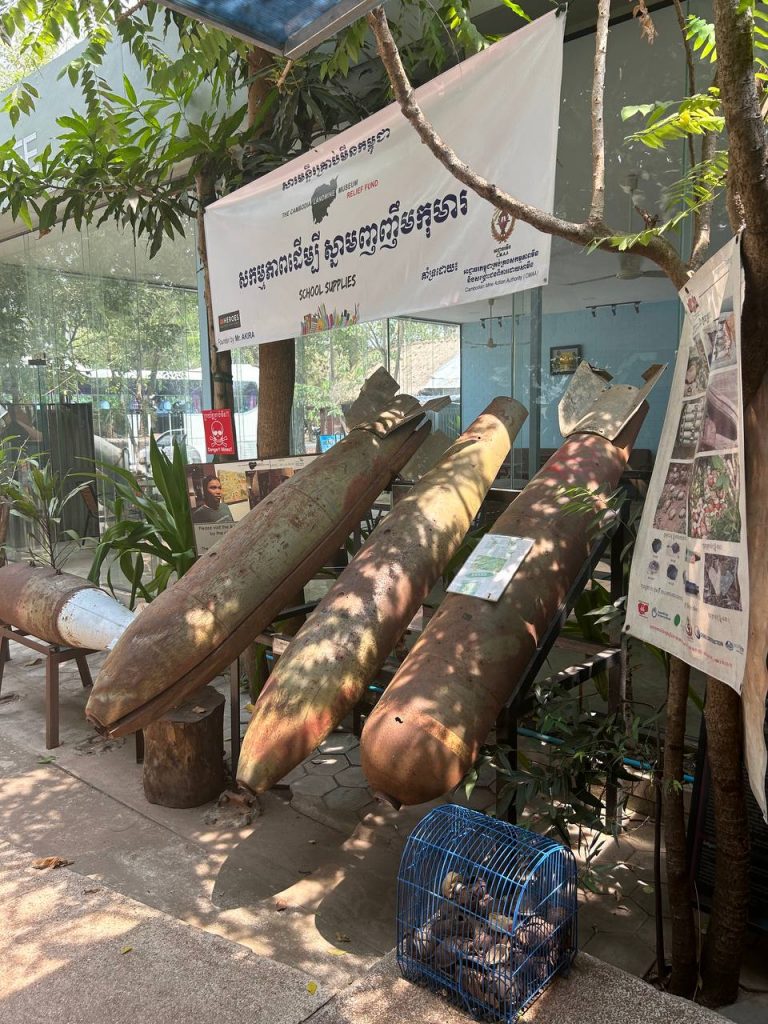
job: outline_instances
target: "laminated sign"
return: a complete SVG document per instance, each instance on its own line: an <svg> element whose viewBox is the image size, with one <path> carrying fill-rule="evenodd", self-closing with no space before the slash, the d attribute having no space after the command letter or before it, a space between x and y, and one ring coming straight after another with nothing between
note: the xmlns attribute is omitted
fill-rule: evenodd
<svg viewBox="0 0 768 1024"><path fill-rule="evenodd" d="M667 413L635 547L630 577L626 628L632 635L651 643L741 692L745 668L749 612L749 583L746 530L740 330L743 283L739 239L732 240L691 278L680 294L685 308L685 319Z"/></svg>
<svg viewBox="0 0 768 1024"><path fill-rule="evenodd" d="M234 349L396 315L428 311L507 294L547 283L551 239L486 202L452 176L425 145L395 103L291 162L209 206L204 213L217 348ZM551 212L553 203L565 18L552 12L465 61L417 90L416 98L442 138L477 172L524 202ZM512 96L525 99L511 105Z"/></svg>
<svg viewBox="0 0 768 1024"><path fill-rule="evenodd" d="M214 410L203 410L202 414L205 437L206 451L208 455L236 455L232 417L232 411L228 409L216 409Z"/></svg>

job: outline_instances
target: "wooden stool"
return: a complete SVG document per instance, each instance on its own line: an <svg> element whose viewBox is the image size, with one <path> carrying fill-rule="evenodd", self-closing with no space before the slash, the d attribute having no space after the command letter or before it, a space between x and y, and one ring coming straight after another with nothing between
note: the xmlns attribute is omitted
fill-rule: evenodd
<svg viewBox="0 0 768 1024"><path fill-rule="evenodd" d="M209 686L196 693L189 701L146 726L144 732L143 788L148 802L168 807L183 808L199 806L219 796L225 786L223 727L225 697Z"/></svg>
<svg viewBox="0 0 768 1024"><path fill-rule="evenodd" d="M12 640L45 657L45 708L46 748L51 749L59 746L59 665L72 659L76 661L83 687L89 689L93 684L86 658L93 650L49 643L30 636L9 624L0 622L0 688L2 684L5 662L10 660L9 641Z"/></svg>

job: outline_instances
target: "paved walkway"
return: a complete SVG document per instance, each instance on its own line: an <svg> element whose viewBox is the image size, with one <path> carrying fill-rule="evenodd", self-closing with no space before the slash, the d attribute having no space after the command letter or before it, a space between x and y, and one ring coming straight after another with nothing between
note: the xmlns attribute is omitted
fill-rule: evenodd
<svg viewBox="0 0 768 1024"><path fill-rule="evenodd" d="M253 999L270 1000L273 980L278 991L268 1019L276 1024L304 1019L339 992L336 1020L367 1022L340 1000L350 983L373 984L367 973L394 944L395 879L403 841L425 807L399 814L374 804L357 770L357 747L352 737L336 733L295 775L293 787L266 794L261 815L248 824L226 808L165 809L146 803L131 741L102 741L83 720L85 696L74 667L63 666L61 689L61 747L44 751L43 666L29 652L14 645L0 700L0 842L3 854L0 917L4 918L0 1024L76 1024L81 1020L108 1024L113 990L126 1002L120 1020L168 1021L168 1002L141 1003L143 978L188 1000L189 1016L174 1015L180 1024L218 1022L216 1004L235 1006L230 991L243 984L251 1014L227 1016L234 1021L260 1021ZM619 844L608 843L600 867L607 895L583 895L580 916L581 948L641 976L653 964L650 828L642 825ZM752 994L727 1012L735 1021L765 1021L767 996ZM46 856L64 857L72 866L43 874L30 869L32 859ZM765 971L758 963L749 987L766 988ZM480 787L471 800L484 805L491 798L487 787ZM50 1018L31 1011L37 998L50 1007ZM78 996L84 1013L101 1009L102 1016L74 1016ZM235 977L237 971L263 981L253 987ZM154 960L169 959L172 981ZM222 974L212 974L221 957Z"/></svg>
<svg viewBox="0 0 768 1024"><path fill-rule="evenodd" d="M65 868L43 872L33 869L28 856L6 843L0 845L0 912L0 956L3 964L0 1021L9 1024L117 1024L132 1020L153 1024L170 1020L200 1024L301 1024L464 1024L468 1018L439 998L400 979L392 953L352 985L334 995L332 985L316 982L304 972L248 950L241 945L191 927ZM582 953L568 979L559 980L530 1010L527 1019L543 1024L567 1020L574 1024L651 1024L675 1020L679 1024L714 1024L720 1017L659 993L628 975Z"/></svg>

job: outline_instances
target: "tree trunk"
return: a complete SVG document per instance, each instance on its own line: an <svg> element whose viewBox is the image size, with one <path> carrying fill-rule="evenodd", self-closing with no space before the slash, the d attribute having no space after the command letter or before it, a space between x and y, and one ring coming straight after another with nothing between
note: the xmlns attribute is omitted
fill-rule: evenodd
<svg viewBox="0 0 768 1024"><path fill-rule="evenodd" d="M764 815L766 811L765 779L768 756L765 747L764 722L768 684L768 561L764 554L768 551L768 477L765 470L768 465L768 375L766 375L758 392L745 415L745 470L750 589L749 633L746 668L742 696L744 722L745 751L752 789L764 798L759 802Z"/></svg>
<svg viewBox="0 0 768 1024"><path fill-rule="evenodd" d="M224 697L211 687L205 687L182 706L167 713L144 729L144 745L143 787L147 801L163 806L181 808L199 806L219 796L225 784L223 733Z"/></svg>
<svg viewBox="0 0 768 1024"><path fill-rule="evenodd" d="M742 767L741 706L739 695L727 685L711 678L707 682L705 712L716 838L715 875L713 905L702 956L701 971L703 983L701 1001L709 1007L731 1004L737 997L739 974L743 954L749 895L749 841Z"/></svg>
<svg viewBox="0 0 768 1024"><path fill-rule="evenodd" d="M258 457L262 459L286 456L290 454L291 436L291 413L294 395L295 373L295 343L293 339L259 345L259 400L257 438ZM274 56L259 47L250 47L247 56L249 74L247 118L249 126L253 126L272 87L264 72L274 64ZM259 129L257 138L266 129L271 119L269 114Z"/></svg>
<svg viewBox="0 0 768 1024"><path fill-rule="evenodd" d="M749 409L768 371L768 178L766 174L766 129L761 109L761 96L754 72L753 21L751 9L735 0L714 0L713 6L718 62L718 81L728 137L729 160L728 207L746 226L742 247L745 281L745 299L742 316L742 371L743 397L749 425ZM709 680L706 712L717 843L714 903L702 956L703 1002L715 1006L732 1002L737 996L749 892L749 847L742 767L741 706L737 694L723 684ZM763 579L768 552L763 544L755 544L755 528L764 518L765 465L760 465L760 487L747 480L747 521L750 534L750 572L755 580ZM751 615L746 668L752 678L745 680L745 692L761 682L754 678L756 664L764 675L767 624ZM755 439L748 426L745 437L747 467L755 463ZM755 708L750 701L743 713L758 714L762 723L764 707ZM750 583L750 590L762 606L763 598Z"/></svg>
<svg viewBox="0 0 768 1024"><path fill-rule="evenodd" d="M204 277L204 299L206 310L207 328L212 385L212 403L214 409L230 409L233 414L232 428L236 447L237 443L234 415L235 410L231 351L218 351L215 344L215 334L212 305L204 219L204 208L216 199L214 175L212 171L196 174L197 212L197 236L199 261ZM231 461L236 460L236 456L216 456L217 461Z"/></svg>
<svg viewBox="0 0 768 1024"><path fill-rule="evenodd" d="M259 345L259 397L257 443L258 458L265 459L290 455L291 417L295 378L295 343L292 339Z"/></svg>
<svg viewBox="0 0 768 1024"><path fill-rule="evenodd" d="M695 993L698 975L697 950L686 849L686 839L683 794L683 759L690 667L677 658L670 658L665 727L663 783L663 815L666 867L672 926L672 969L668 988L673 994L691 998Z"/></svg>

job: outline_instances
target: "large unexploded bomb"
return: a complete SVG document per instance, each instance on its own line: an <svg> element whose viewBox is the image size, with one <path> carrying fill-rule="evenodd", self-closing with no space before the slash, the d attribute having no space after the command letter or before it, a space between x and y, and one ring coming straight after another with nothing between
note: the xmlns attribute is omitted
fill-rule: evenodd
<svg viewBox="0 0 768 1024"><path fill-rule="evenodd" d="M295 595L339 547L390 480L411 458L430 429L424 421L424 408L412 396L394 394L397 384L384 372L384 405L368 400L370 418L351 429L346 437L269 495L236 524L182 578L155 599L127 629L106 660L88 701L87 716L106 734L117 736L136 731L183 701L233 662L249 643L278 616Z"/></svg>
<svg viewBox="0 0 768 1024"><path fill-rule="evenodd" d="M600 489L616 489L648 407L644 399L661 370L648 371L646 388L606 387L605 380L583 363L584 371L573 378L587 397L582 408L567 391L560 408L565 442L492 526L491 533L533 540L533 546L497 602L448 593L367 720L361 737L361 766L373 790L389 797L395 805L421 803L437 798L457 786L476 759L503 705L515 695L546 631L589 556L606 505ZM570 493L574 487L594 496L574 509Z"/></svg>
<svg viewBox="0 0 768 1024"><path fill-rule="evenodd" d="M134 619L134 614L108 594L83 578L46 567L14 563L0 567L0 621L17 627L23 632L52 644L60 644L92 650L110 649Z"/></svg>
<svg viewBox="0 0 768 1024"><path fill-rule="evenodd" d="M460 545L528 412L512 398L496 398L430 469L395 506L335 582L275 666L257 702L241 750L237 773L238 783L257 794L268 789L304 760L357 704Z"/></svg>

